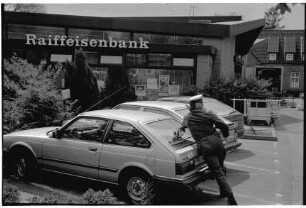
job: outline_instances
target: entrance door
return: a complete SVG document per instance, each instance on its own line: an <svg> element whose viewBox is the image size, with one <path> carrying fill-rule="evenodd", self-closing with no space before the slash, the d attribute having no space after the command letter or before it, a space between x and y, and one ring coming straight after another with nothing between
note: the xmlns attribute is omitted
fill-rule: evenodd
<svg viewBox="0 0 306 208"><path fill-rule="evenodd" d="M267 89L273 92L279 92L281 89L281 68L257 68L256 72L256 76L258 79L262 79L271 81L272 83L272 85Z"/></svg>

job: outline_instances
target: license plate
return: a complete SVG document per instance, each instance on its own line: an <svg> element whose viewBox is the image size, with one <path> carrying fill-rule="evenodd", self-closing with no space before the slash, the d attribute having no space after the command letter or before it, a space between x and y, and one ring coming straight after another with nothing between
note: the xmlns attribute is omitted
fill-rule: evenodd
<svg viewBox="0 0 306 208"><path fill-rule="evenodd" d="M204 163L204 160L202 156L198 156L200 157L195 158L195 165L198 165L202 163L203 161Z"/></svg>
<svg viewBox="0 0 306 208"><path fill-rule="evenodd" d="M234 121L233 123L234 123L237 129L238 126L238 121Z"/></svg>

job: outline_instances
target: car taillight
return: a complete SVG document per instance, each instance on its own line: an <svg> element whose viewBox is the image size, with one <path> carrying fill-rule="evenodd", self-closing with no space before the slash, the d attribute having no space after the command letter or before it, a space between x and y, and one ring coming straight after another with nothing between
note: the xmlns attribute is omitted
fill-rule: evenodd
<svg viewBox="0 0 306 208"><path fill-rule="evenodd" d="M181 163L176 163L176 174L178 175L182 175L187 172L193 169L197 166L203 163L204 161L203 157L202 156L198 156L198 157L192 159Z"/></svg>

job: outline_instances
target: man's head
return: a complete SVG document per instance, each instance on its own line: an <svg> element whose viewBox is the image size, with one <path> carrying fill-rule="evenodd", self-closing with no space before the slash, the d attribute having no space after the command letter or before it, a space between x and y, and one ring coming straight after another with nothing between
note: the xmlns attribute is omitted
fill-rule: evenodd
<svg viewBox="0 0 306 208"><path fill-rule="evenodd" d="M189 99L188 101L190 106L190 110L198 109L202 109L203 107L203 96L201 95L198 95L194 96L190 98Z"/></svg>

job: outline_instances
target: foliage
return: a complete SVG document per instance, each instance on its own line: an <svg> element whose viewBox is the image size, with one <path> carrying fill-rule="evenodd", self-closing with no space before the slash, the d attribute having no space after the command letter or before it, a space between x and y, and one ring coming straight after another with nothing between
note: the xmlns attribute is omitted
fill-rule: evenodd
<svg viewBox="0 0 306 208"><path fill-rule="evenodd" d="M41 198L36 196L32 198L31 203L34 204L67 204L78 204L78 202L76 200L61 194L57 193L52 193L51 195L45 196Z"/></svg>
<svg viewBox="0 0 306 208"><path fill-rule="evenodd" d="M53 125L60 125L64 119L65 120L74 116L71 105L68 102L65 106L62 100L60 92L55 87L54 80L55 73L47 70L43 70L43 65L35 66L20 58L16 57L12 57L9 61L5 59L3 66L3 126L4 134L14 130L27 128L48 126Z"/></svg>
<svg viewBox="0 0 306 208"><path fill-rule="evenodd" d="M209 84L202 89L203 95L208 97L212 97L217 99L231 106L232 104L231 99L235 98L239 99L243 98L252 99L265 99L271 96L271 94L267 89L272 83L267 80L261 80L251 79L247 80L243 79L232 79L227 81L223 79L219 78L212 77L209 82Z"/></svg>
<svg viewBox="0 0 306 208"><path fill-rule="evenodd" d="M39 13L45 13L46 11L46 9L44 5L42 4L26 4L18 3L16 4L5 4L4 7L4 11L19 12Z"/></svg>
<svg viewBox="0 0 306 208"><path fill-rule="evenodd" d="M79 50L75 49L75 63L67 63L67 69L65 73L65 78L66 88L70 88L71 96L71 100L77 100L77 105L80 106L80 111L84 111L93 105L98 102L99 91L97 81L94 75L86 61L86 59L82 48Z"/></svg>
<svg viewBox="0 0 306 208"><path fill-rule="evenodd" d="M275 8L277 7L272 7L266 12L265 13L265 25L264 29L282 29L286 26L280 26L280 22L283 18L279 11Z"/></svg>
<svg viewBox="0 0 306 208"><path fill-rule="evenodd" d="M150 205L154 203L154 201L156 194L154 191L154 188L155 184L153 180L151 180L148 182L147 183L148 189L147 187L148 192L147 197L140 202L140 205Z"/></svg>
<svg viewBox="0 0 306 208"><path fill-rule="evenodd" d="M2 188L3 192L2 196L3 198L3 202L4 206L6 204L14 204L18 203L20 194L18 188L15 186L4 183L3 182L3 186Z"/></svg>
<svg viewBox="0 0 306 208"><path fill-rule="evenodd" d="M124 202L118 201L119 200L115 197L113 195L110 191L111 190L107 189L103 191L97 191L97 192L92 189L88 189L83 195L83 202L84 204L95 205L99 204L102 205L116 205L120 204L120 205L124 204Z"/></svg>

